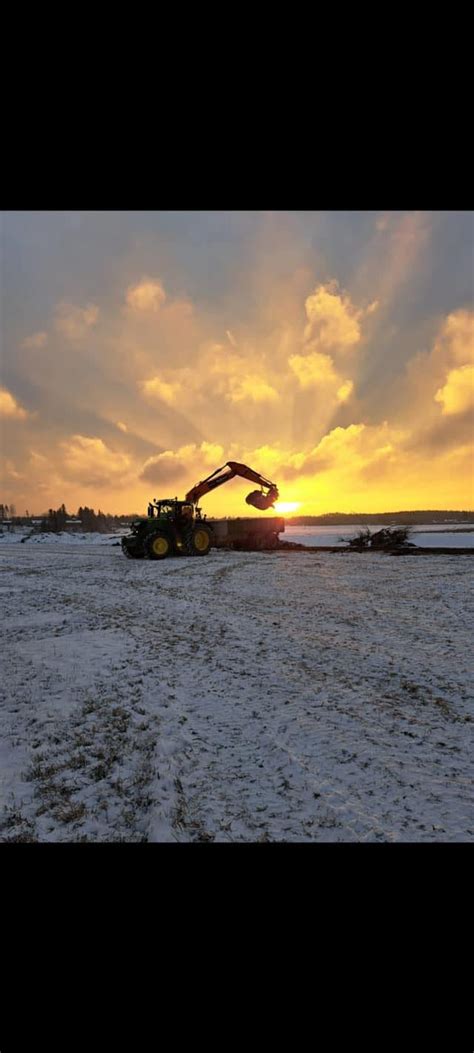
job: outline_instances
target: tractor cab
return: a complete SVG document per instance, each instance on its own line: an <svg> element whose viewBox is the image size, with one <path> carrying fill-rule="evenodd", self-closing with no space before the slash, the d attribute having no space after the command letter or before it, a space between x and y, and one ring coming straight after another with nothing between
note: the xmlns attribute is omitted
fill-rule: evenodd
<svg viewBox="0 0 474 1053"><path fill-rule="evenodd" d="M180 501L176 498L174 499L164 499L157 501L156 499L148 505L148 517L154 519L176 520L182 518L192 520L194 515L194 507L192 503L184 501Z"/></svg>

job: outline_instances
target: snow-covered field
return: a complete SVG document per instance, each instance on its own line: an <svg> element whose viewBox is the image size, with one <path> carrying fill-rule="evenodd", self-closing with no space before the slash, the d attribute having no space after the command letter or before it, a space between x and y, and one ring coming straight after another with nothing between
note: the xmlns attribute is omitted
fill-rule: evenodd
<svg viewBox="0 0 474 1053"><path fill-rule="evenodd" d="M469 586L474 566L470 556L391 557L382 555L314 553L237 553L213 550L205 559L169 559L162 562L127 561L111 537L65 537L22 543L12 535L0 545L2 576L2 734L0 750L3 841L457 841L473 839L472 770L472 683Z"/></svg>

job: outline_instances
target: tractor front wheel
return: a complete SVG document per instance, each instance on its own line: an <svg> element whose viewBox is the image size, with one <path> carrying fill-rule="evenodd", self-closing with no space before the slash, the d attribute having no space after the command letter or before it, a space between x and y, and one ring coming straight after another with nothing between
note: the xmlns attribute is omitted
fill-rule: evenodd
<svg viewBox="0 0 474 1053"><path fill-rule="evenodd" d="M134 549L129 549L125 542L122 540L121 544L122 550L125 555L128 559L135 559L142 558L143 553Z"/></svg>
<svg viewBox="0 0 474 1053"><path fill-rule="evenodd" d="M169 537L163 533L154 533L147 539L145 544L146 554L149 559L164 559L170 554L172 547Z"/></svg>

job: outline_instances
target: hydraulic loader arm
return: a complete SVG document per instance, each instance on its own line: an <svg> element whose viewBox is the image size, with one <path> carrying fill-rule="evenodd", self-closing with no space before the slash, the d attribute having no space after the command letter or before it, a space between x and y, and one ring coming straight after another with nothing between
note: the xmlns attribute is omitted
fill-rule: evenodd
<svg viewBox="0 0 474 1053"><path fill-rule="evenodd" d="M262 491L254 491L246 496L246 502L262 510L269 508L280 495L276 484L266 479L246 465L232 461L219 468L208 477L194 486L186 495L185 500L197 504L202 496L237 476L249 479L262 487ZM267 489L267 493L263 493L263 488Z"/></svg>

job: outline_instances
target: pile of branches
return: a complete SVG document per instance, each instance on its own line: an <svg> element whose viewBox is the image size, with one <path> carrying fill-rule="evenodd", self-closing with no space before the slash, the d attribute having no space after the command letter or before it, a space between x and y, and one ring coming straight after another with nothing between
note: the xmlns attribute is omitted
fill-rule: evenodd
<svg viewBox="0 0 474 1053"><path fill-rule="evenodd" d="M410 527L401 527L399 528L384 528L372 534L368 528L358 531L357 535L348 541L348 545L352 550L359 551L375 550L384 551L403 550L415 547L408 539L410 534ZM345 541L342 537L340 540Z"/></svg>

